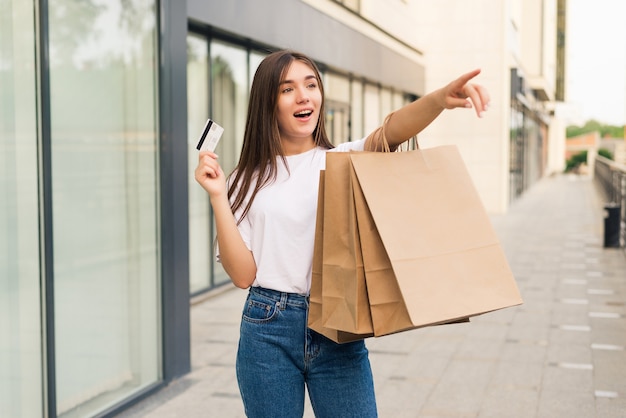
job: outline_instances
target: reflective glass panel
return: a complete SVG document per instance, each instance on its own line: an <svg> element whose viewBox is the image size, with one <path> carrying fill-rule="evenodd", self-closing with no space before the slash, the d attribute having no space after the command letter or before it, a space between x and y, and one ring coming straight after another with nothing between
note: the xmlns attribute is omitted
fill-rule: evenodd
<svg viewBox="0 0 626 418"><path fill-rule="evenodd" d="M197 143L209 115L209 71L208 40L201 35L190 34L187 39L187 50L188 54L187 73L188 131L189 224L189 245L190 293L194 294L211 286L211 256L212 252L211 231L211 218L208 194L195 180L194 174L198 159Z"/></svg>
<svg viewBox="0 0 626 418"><path fill-rule="evenodd" d="M246 50L240 47L216 41L211 41L211 73L212 99L211 115L225 130L216 151L220 158L220 163L225 173L230 174L238 162L244 133L249 90L248 83L248 55ZM211 257L214 285L224 283L230 280L219 263L214 262L214 256ZM214 239L214 233L210 236Z"/></svg>
<svg viewBox="0 0 626 418"><path fill-rule="evenodd" d="M380 91L379 87L371 84L365 84L364 89L364 113L363 111L364 118L363 122L364 130L364 136L368 135L380 125L384 117L381 112Z"/></svg>
<svg viewBox="0 0 626 418"><path fill-rule="evenodd" d="M37 120L34 1L0 0L0 417L41 417L43 412L42 335L39 247Z"/></svg>
<svg viewBox="0 0 626 418"><path fill-rule="evenodd" d="M325 96L325 113L327 133L331 141L336 145L345 142L349 140L350 112L350 80L346 77L338 74L326 73L323 77Z"/></svg>
<svg viewBox="0 0 626 418"><path fill-rule="evenodd" d="M50 87L55 300L55 334L57 413L61 416L90 416L159 380L159 305L157 163L157 79L156 12L153 0L119 0L97 1L49 0Z"/></svg>
<svg viewBox="0 0 626 418"><path fill-rule="evenodd" d="M363 95L363 83L360 81L351 81L351 140L357 140L362 138L365 136L364 131L363 114L364 116Z"/></svg>
<svg viewBox="0 0 626 418"><path fill-rule="evenodd" d="M251 52L249 58L250 63L249 80L249 86L251 86L254 76L255 73L258 67L262 61L267 55L256 52Z"/></svg>

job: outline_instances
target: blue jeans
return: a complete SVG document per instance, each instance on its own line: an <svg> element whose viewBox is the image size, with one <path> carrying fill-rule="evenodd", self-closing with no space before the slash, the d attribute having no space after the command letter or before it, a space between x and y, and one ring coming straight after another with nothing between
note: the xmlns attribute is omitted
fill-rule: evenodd
<svg viewBox="0 0 626 418"><path fill-rule="evenodd" d="M236 366L237 378L247 417L297 418L303 416L305 391L306 387L316 417L353 417L364 418L377 416L372 374L367 350L363 341L342 344L338 344L307 328L308 297L300 295L253 287L249 292L243 312Z"/></svg>

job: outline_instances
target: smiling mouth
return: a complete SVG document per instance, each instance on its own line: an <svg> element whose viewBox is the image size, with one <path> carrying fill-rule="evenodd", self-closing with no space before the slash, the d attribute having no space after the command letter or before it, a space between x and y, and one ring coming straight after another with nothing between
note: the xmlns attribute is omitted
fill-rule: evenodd
<svg viewBox="0 0 626 418"><path fill-rule="evenodd" d="M304 110L294 114L295 117L300 118L304 118L309 116L314 112L311 110Z"/></svg>

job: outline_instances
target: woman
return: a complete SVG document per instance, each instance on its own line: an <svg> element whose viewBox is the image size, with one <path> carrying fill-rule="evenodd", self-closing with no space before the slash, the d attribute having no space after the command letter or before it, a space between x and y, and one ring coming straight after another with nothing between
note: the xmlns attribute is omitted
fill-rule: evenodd
<svg viewBox="0 0 626 418"><path fill-rule="evenodd" d="M377 417L372 375L367 350L363 341L339 345L306 327L315 227L319 171L324 168L326 151L381 150L369 138L345 143L334 148L327 136L324 121L324 92L319 72L313 61L304 55L293 51L278 51L266 57L258 67L252 85L242 152L236 169L227 179L213 152L201 152L195 178L209 194L215 217L220 262L236 286L249 291L242 318L236 369L239 386L247 417L297 417L303 415L305 386L317 417ZM384 132L392 150L424 129L445 109L473 107L479 117L486 110L489 98L483 87L468 82L481 72L475 70L394 112L385 124Z"/></svg>

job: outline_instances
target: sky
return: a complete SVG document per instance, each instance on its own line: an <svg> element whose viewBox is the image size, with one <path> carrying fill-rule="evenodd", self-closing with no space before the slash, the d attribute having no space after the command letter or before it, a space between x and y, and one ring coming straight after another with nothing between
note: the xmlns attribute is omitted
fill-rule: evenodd
<svg viewBox="0 0 626 418"><path fill-rule="evenodd" d="M567 52L566 75L566 99L567 107L572 113L573 121L580 125L591 118L607 124L620 126L626 123L626 3L622 0L567 0L567 25L566 34Z"/></svg>

